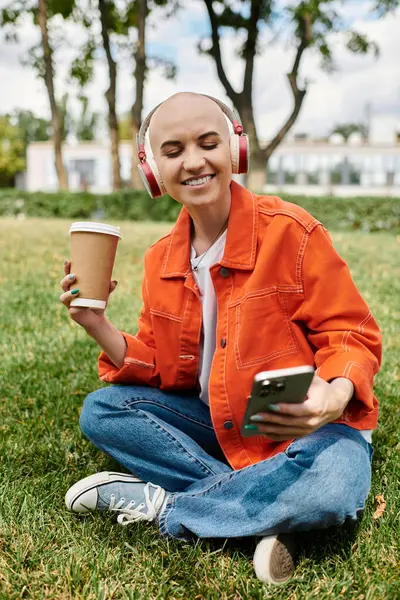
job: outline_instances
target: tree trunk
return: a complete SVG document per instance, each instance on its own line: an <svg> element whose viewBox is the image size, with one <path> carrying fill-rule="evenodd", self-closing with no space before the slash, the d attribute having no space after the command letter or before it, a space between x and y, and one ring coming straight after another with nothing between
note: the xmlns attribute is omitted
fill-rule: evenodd
<svg viewBox="0 0 400 600"><path fill-rule="evenodd" d="M266 165L264 152L260 147L255 124L252 103L251 92L247 87L240 95L239 105L238 109L240 113L243 126L245 133L249 136L250 152L250 167L249 172L245 179L245 185L251 190L257 193L262 191L266 181Z"/></svg>
<svg viewBox="0 0 400 600"><path fill-rule="evenodd" d="M146 73L145 29L147 10L147 0L139 0L138 7L138 37L135 55L135 70L134 75L136 83L136 98L131 110L132 130L132 155L131 178L131 184L134 189L141 189L143 186L139 174L137 166L139 164L139 160L137 156L136 137L141 125L143 105L143 99L144 85Z"/></svg>
<svg viewBox="0 0 400 600"><path fill-rule="evenodd" d="M50 45L48 31L48 7L47 0L39 0L38 7L38 22L41 30L44 65L44 79L48 94L52 117L52 138L54 146L55 156L55 166L58 179L59 189L63 190L68 189L68 183L67 176L62 159L62 129L61 120L55 97L53 74L53 70L52 49Z"/></svg>
<svg viewBox="0 0 400 600"><path fill-rule="evenodd" d="M99 0L99 6L101 25L101 31L104 49L106 54L109 72L109 76L110 84L108 89L105 94L109 109L108 120L109 130L111 145L112 169L113 190L121 189L122 185L120 170L119 141L118 120L116 110L116 96L117 68L112 56L110 46L108 9L107 0Z"/></svg>

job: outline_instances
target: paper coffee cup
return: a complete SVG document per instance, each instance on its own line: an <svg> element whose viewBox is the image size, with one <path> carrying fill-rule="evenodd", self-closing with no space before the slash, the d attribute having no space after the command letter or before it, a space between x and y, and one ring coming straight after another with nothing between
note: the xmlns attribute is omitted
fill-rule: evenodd
<svg viewBox="0 0 400 600"><path fill-rule="evenodd" d="M71 301L70 306L79 307L86 307L100 309L105 309L109 294L109 290L118 242L121 238L119 227L106 224L93 222L74 222L69 229L70 240L71 273L75 274L76 278L74 282L79 289L79 296Z"/></svg>

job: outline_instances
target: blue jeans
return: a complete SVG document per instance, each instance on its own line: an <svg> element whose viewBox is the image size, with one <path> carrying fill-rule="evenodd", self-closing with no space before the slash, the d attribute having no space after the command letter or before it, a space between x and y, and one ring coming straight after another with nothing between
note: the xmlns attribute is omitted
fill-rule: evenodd
<svg viewBox="0 0 400 600"><path fill-rule="evenodd" d="M348 518L354 520L363 507L370 488L372 448L356 430L343 424L328 424L308 436L295 440L285 451L271 458L238 470L233 470L225 459L214 432L208 407L194 394L167 393L154 388L129 385L112 385L93 392L85 400L80 419L81 428L85 434L97 447L144 481L159 485L170 492L166 506L159 519L160 533L176 538L189 540L194 536L202 538L221 538L268 535L296 530L307 530L341 524Z"/></svg>

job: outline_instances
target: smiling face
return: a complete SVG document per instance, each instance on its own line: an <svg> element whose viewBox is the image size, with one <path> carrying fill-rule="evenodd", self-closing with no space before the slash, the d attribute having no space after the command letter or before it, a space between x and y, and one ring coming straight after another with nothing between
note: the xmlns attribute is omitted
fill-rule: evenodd
<svg viewBox="0 0 400 600"><path fill-rule="evenodd" d="M225 117L218 105L212 100L200 95L188 93L180 93L170 98L159 107L152 117L150 125L150 141L157 166L168 194L187 208L214 204L231 192L229 188L232 178L232 172L230 152L230 133Z"/></svg>

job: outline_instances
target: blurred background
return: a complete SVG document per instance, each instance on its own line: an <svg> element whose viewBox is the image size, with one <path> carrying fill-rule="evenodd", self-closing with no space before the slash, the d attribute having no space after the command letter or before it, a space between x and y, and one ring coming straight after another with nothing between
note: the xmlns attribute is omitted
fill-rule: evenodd
<svg viewBox="0 0 400 600"><path fill-rule="evenodd" d="M273 0L0 0L0 187L31 191L86 191L102 194L123 188L142 189L136 166L135 137L143 117L157 104L178 91L203 92L217 97L239 111L252 145L251 172L245 184L256 191L281 192L311 196L400 196L400 0L306 0L301 2Z"/></svg>

